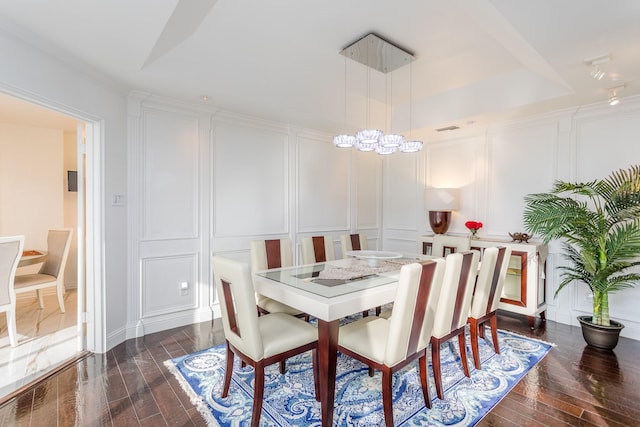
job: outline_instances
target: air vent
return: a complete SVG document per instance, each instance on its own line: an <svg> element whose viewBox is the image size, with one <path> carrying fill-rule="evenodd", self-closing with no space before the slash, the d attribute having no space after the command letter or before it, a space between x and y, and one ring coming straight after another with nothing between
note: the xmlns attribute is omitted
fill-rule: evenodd
<svg viewBox="0 0 640 427"><path fill-rule="evenodd" d="M454 125L450 126L437 129L436 130L437 132L450 131L459 129L459 127Z"/></svg>

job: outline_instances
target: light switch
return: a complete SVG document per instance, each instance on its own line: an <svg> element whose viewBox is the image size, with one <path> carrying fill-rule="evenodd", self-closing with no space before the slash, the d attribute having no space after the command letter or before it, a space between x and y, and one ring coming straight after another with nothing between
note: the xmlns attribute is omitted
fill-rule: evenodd
<svg viewBox="0 0 640 427"><path fill-rule="evenodd" d="M116 193L112 194L112 206L124 206L126 205L126 201L125 196L124 194L114 194Z"/></svg>

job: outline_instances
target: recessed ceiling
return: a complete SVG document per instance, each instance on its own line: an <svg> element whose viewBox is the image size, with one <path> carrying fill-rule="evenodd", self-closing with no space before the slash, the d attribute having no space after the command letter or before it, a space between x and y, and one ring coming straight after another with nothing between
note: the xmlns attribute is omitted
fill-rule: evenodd
<svg viewBox="0 0 640 427"><path fill-rule="evenodd" d="M405 118L411 110L413 132L432 135L438 127L488 124L492 120L606 101L609 88L624 85L619 98L639 94L640 62L640 1L564 0L517 1L509 0L406 0L400 3L386 0L328 0L321 2L298 0L197 0L144 0L112 2L93 0L4 0L0 14L0 27L5 26L54 55L97 69L126 87L198 103L205 93L210 104L238 112L331 132L347 131L363 126L366 98L361 69L351 64L347 68L340 50L371 31L415 54L410 77L399 75L392 110L396 126L410 127ZM601 80L592 79L586 59L608 54L611 60L599 66L607 75ZM376 97L372 107L385 110L384 99ZM345 104L345 77L350 83Z"/></svg>

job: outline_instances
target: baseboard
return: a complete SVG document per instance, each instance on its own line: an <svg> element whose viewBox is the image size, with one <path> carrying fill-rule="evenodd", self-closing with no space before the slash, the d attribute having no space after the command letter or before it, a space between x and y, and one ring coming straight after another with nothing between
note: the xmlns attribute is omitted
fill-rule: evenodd
<svg viewBox="0 0 640 427"><path fill-rule="evenodd" d="M198 309L168 314L141 319L135 322L131 322L127 327L126 339L137 338L145 335L170 329L211 320L216 317L212 308L208 307L204 307Z"/></svg>

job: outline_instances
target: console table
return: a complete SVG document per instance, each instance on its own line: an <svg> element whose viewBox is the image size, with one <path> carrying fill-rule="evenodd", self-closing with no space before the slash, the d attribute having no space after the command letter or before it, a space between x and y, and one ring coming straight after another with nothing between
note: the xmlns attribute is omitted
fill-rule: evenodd
<svg viewBox="0 0 640 427"><path fill-rule="evenodd" d="M528 243L522 243L514 242L508 239L498 239L482 238L471 240L471 249L478 250L481 254L486 247L501 246L511 247L512 251L504 287L499 306L500 309L527 316L531 328L535 328L535 320L538 315L544 322L546 309L546 260L548 249L546 245L532 240ZM433 239L433 235L420 236L419 245L423 254L430 255Z"/></svg>

